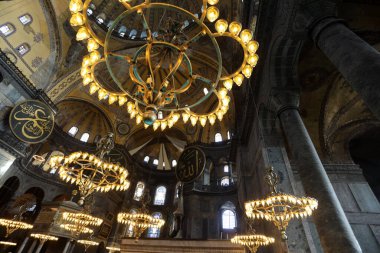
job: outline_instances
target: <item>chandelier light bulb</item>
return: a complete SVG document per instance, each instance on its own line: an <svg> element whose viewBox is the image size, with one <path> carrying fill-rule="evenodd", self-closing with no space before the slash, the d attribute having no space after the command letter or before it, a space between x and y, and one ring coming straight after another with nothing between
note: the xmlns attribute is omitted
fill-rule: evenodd
<svg viewBox="0 0 380 253"><path fill-rule="evenodd" d="M69 6L69 8L72 13L76 13L82 11L83 9L83 4L82 0L71 0Z"/></svg>
<svg viewBox="0 0 380 253"><path fill-rule="evenodd" d="M229 91L225 88L221 88L218 93L221 99L225 98L227 96L228 92Z"/></svg>
<svg viewBox="0 0 380 253"><path fill-rule="evenodd" d="M161 129L162 131L166 129L167 125L167 121L162 121L161 124Z"/></svg>
<svg viewBox="0 0 380 253"><path fill-rule="evenodd" d="M226 96L226 97L222 99L222 102L223 106L228 106L230 102L231 98L228 96Z"/></svg>
<svg viewBox="0 0 380 253"><path fill-rule="evenodd" d="M93 64L98 61L101 57L100 53L99 52L95 50L96 51L91 52L90 55L91 64Z"/></svg>
<svg viewBox="0 0 380 253"><path fill-rule="evenodd" d="M249 41L247 44L247 48L250 54L253 54L257 52L255 51L257 51L259 47L259 43L256 41Z"/></svg>
<svg viewBox="0 0 380 253"><path fill-rule="evenodd" d="M199 117L200 124L201 124L203 128L206 124L207 122L207 117L205 116L200 116L202 117Z"/></svg>
<svg viewBox="0 0 380 253"><path fill-rule="evenodd" d="M103 100L108 94L106 90L102 89L101 88L98 92L98 98L99 100Z"/></svg>
<svg viewBox="0 0 380 253"><path fill-rule="evenodd" d="M182 113L182 116L184 123L187 123L190 117L191 116L187 113Z"/></svg>
<svg viewBox="0 0 380 253"><path fill-rule="evenodd" d="M227 30L228 26L228 22L227 21L223 19L219 19L215 24L215 28L216 30L219 34L223 34Z"/></svg>
<svg viewBox="0 0 380 253"><path fill-rule="evenodd" d="M141 115L137 115L136 118L136 124L138 125L143 121L143 117Z"/></svg>
<svg viewBox="0 0 380 253"><path fill-rule="evenodd" d="M223 111L220 110L216 112L217 117L219 121L222 121L224 115Z"/></svg>
<svg viewBox="0 0 380 253"><path fill-rule="evenodd" d="M252 73L252 67L250 65L246 65L243 69L242 72L246 78L250 78Z"/></svg>
<svg viewBox="0 0 380 253"><path fill-rule="evenodd" d="M232 79L228 79L224 81L223 84L226 89L230 91L232 89L233 85L233 81Z"/></svg>
<svg viewBox="0 0 380 253"><path fill-rule="evenodd" d="M240 32L242 28L242 26L240 22L234 21L230 23L229 28L230 33L231 33L236 36L238 36L238 35Z"/></svg>
<svg viewBox="0 0 380 253"><path fill-rule="evenodd" d="M76 35L76 40L79 41L85 40L89 38L90 38L90 34L87 29L86 27L81 27L78 31Z"/></svg>
<svg viewBox="0 0 380 253"><path fill-rule="evenodd" d="M212 114L208 116L209 123L212 125L214 125L216 121L216 115L214 114Z"/></svg>
<svg viewBox="0 0 380 253"><path fill-rule="evenodd" d="M91 52L99 48L99 44L94 40L96 39L89 38L87 42L87 48L89 52Z"/></svg>
<svg viewBox="0 0 380 253"><path fill-rule="evenodd" d="M207 18L210 22L214 22L219 16L219 9L214 6L212 6L207 9Z"/></svg>
<svg viewBox="0 0 380 253"><path fill-rule="evenodd" d="M82 67L92 66L91 65L91 59L89 55L87 55L83 57L82 63Z"/></svg>
<svg viewBox="0 0 380 253"><path fill-rule="evenodd" d="M236 75L233 79L234 81L237 86L241 86L241 85L243 82L244 78L242 74L240 74Z"/></svg>
<svg viewBox="0 0 380 253"><path fill-rule="evenodd" d="M86 74L83 78L83 85L85 86L92 82L93 80L91 74Z"/></svg>
<svg viewBox="0 0 380 253"><path fill-rule="evenodd" d="M252 66L253 67L255 67L256 66L259 59L259 56L256 54L252 54L254 55L249 55L248 59L247 60L248 64Z"/></svg>
<svg viewBox="0 0 380 253"><path fill-rule="evenodd" d="M109 96L109 101L108 101L110 105L116 102L118 98L117 95L111 94Z"/></svg>
<svg viewBox="0 0 380 253"><path fill-rule="evenodd" d="M70 25L73 26L80 26L84 24L84 19L82 14L80 13L76 13L72 15L70 19Z"/></svg>
<svg viewBox="0 0 380 253"><path fill-rule="evenodd" d="M245 29L241 32L240 37L245 44L246 44L251 40L253 36L252 31L248 29Z"/></svg>
<svg viewBox="0 0 380 253"><path fill-rule="evenodd" d="M191 124L194 126L195 126L198 120L198 117L193 115L190 117Z"/></svg>
<svg viewBox="0 0 380 253"><path fill-rule="evenodd" d="M123 106L127 101L127 97L123 96L119 96L118 98L119 106Z"/></svg>
<svg viewBox="0 0 380 253"><path fill-rule="evenodd" d="M91 70L91 68L87 66L82 66L81 71L81 75L83 79L87 74L90 74Z"/></svg>
<svg viewBox="0 0 380 253"><path fill-rule="evenodd" d="M99 87L96 83L92 83L90 86L89 94L90 93L92 95L96 93L99 89Z"/></svg>
<svg viewBox="0 0 380 253"><path fill-rule="evenodd" d="M212 5L216 5L219 1L220 0L208 0L208 4Z"/></svg>

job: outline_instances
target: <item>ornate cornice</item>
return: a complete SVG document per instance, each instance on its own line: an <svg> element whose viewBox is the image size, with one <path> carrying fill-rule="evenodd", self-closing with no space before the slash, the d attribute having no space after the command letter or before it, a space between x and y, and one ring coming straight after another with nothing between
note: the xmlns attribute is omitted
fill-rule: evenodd
<svg viewBox="0 0 380 253"><path fill-rule="evenodd" d="M0 132L0 147L17 158L26 157L27 155L27 144L20 141L12 135L8 133L1 131Z"/></svg>

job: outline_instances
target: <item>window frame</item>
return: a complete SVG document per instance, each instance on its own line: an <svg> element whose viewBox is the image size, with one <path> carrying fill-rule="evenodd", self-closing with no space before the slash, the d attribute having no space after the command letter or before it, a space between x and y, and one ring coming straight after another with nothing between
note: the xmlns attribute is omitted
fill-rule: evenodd
<svg viewBox="0 0 380 253"><path fill-rule="evenodd" d="M146 237L149 238L160 238L161 232L161 228L158 228L154 227L156 228L149 227L147 231ZM157 218L158 218L162 219L163 217L162 213L160 212L154 212L153 214L152 212L152 217ZM155 236L152 236L153 235Z"/></svg>
<svg viewBox="0 0 380 253"><path fill-rule="evenodd" d="M88 143L90 136L90 134L86 132L82 134L79 140L85 143ZM83 136L87 136L87 138L88 139L84 140L81 139L85 137Z"/></svg>
<svg viewBox="0 0 380 253"><path fill-rule="evenodd" d="M153 205L158 206L164 206L166 202L167 188L167 187L163 185L160 185L156 187L155 193L153 201ZM158 193L159 189L163 189L161 188L165 189L164 193ZM163 194L163 200L159 199L158 200L159 194Z"/></svg>
<svg viewBox="0 0 380 253"><path fill-rule="evenodd" d="M222 227L223 230L232 230L236 229L237 225L237 215L235 210L228 208L224 208L221 213ZM225 213L228 212L229 212L233 214L234 215L228 215L227 219L228 219L228 226L224 226L227 225L225 222ZM233 224L231 224L231 219L233 216ZM230 225L234 225L233 227Z"/></svg>
<svg viewBox="0 0 380 253"><path fill-rule="evenodd" d="M11 35L16 32L16 28L11 22L7 22L2 24L1 23L0 28L5 26L12 27L12 31L10 33L6 34L1 31L0 32L2 36L7 37Z"/></svg>
<svg viewBox="0 0 380 253"><path fill-rule="evenodd" d="M28 13L24 13L24 14L19 16L18 19L20 23L24 26L29 25L33 22L33 18L32 15L31 15ZM29 22L25 23L21 21L21 18L24 17L27 16L30 18Z"/></svg>
<svg viewBox="0 0 380 253"><path fill-rule="evenodd" d="M136 201L141 201L143 197L145 189L145 183L142 181L138 181L136 185L134 194L133 199ZM137 196L138 190L140 188L142 188L141 195L139 196ZM142 187L139 187L139 185L142 185Z"/></svg>
<svg viewBox="0 0 380 253"><path fill-rule="evenodd" d="M217 132L214 137L214 142L223 142L223 138L221 133ZM220 136L220 140L219 138Z"/></svg>
<svg viewBox="0 0 380 253"><path fill-rule="evenodd" d="M21 44L15 48L19 56L22 57L24 56L31 51L31 46L27 43L25 42ZM21 53L19 49L21 46L25 46L27 47L27 51L26 51L23 53Z"/></svg>
<svg viewBox="0 0 380 253"><path fill-rule="evenodd" d="M67 132L70 136L74 137L78 134L79 130L80 129L76 126L72 126ZM71 129L76 129L76 130L75 134L72 134L70 133Z"/></svg>

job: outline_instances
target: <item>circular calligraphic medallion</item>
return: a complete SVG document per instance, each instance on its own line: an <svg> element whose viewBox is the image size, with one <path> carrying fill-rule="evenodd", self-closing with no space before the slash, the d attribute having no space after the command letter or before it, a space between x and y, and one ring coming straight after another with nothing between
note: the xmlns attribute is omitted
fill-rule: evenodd
<svg viewBox="0 0 380 253"><path fill-rule="evenodd" d="M42 142L48 138L52 132L54 125L54 114L48 106L42 102L37 100L27 100L15 106L12 110L10 115L9 122L11 130L15 136L19 139L24 142L33 144Z"/></svg>
<svg viewBox="0 0 380 253"><path fill-rule="evenodd" d="M206 163L206 157L204 152L200 148L194 147L189 147L184 150L179 159L178 164L176 167L176 175L178 180L184 183L188 183L193 181L197 179L203 173Z"/></svg>

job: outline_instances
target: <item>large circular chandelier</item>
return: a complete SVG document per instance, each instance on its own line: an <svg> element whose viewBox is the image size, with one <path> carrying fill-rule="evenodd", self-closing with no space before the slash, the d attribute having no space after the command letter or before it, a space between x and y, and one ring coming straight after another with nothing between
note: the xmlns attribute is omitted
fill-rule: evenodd
<svg viewBox="0 0 380 253"><path fill-rule="evenodd" d="M264 199L247 202L245 204L246 215L250 218L255 219L264 219L273 223L281 233L282 239L287 240L286 229L290 221L295 218L304 218L311 215L313 211L317 209L318 205L318 201L316 199L308 197L298 197L288 194L278 192L277 187L279 181L279 177L274 171L273 167L270 167L265 178L271 189L271 195Z"/></svg>
<svg viewBox="0 0 380 253"><path fill-rule="evenodd" d="M7 237L11 234L17 230L28 230L33 228L33 225L23 222L15 220L0 218L0 226L4 226L6 230L6 234L5 237Z"/></svg>
<svg viewBox="0 0 380 253"><path fill-rule="evenodd" d="M117 218L118 222L124 224L129 225L133 227L133 231L136 239L136 241L147 228L160 228L165 224L165 220L159 218L155 218L151 215L148 214L144 212L139 212L141 213L119 213Z"/></svg>
<svg viewBox="0 0 380 253"><path fill-rule="evenodd" d="M252 40L253 34L250 29L243 29L239 22L230 22L219 18L218 0L184 1L160 0L155 2L148 0L142 1L120 0L120 7L125 9L100 36L99 28L88 14L94 12L88 8L92 5L92 0L71 0L69 8L72 14L70 21L71 25L78 28L76 39L80 41L86 41L89 54L83 57L81 73L84 85L89 85L90 94L97 94L99 100L108 99L109 104L118 103L120 107L125 105L131 118L135 118L137 124L144 123L145 127L153 126L154 129L172 127L182 116L184 123L190 121L192 125L200 124L204 127L208 121L212 126L217 119L222 120L229 108L230 98L228 94L234 83L239 86L243 83L245 77L249 78L258 60L257 50L259 45L256 41ZM222 55L220 45L229 39L239 45L243 53L241 66L230 73L223 67ZM115 35L121 27L130 32L127 40ZM105 80L99 70L102 65L106 67L107 73L111 78ZM210 109L205 105L211 101L214 106ZM138 30L140 34L139 40L135 38ZM131 41L136 42L131 46Z"/></svg>
<svg viewBox="0 0 380 253"><path fill-rule="evenodd" d="M275 242L275 239L271 237L268 237L264 235L254 234L250 234L252 235L237 235L231 239L232 244L233 243L242 245L246 247L253 253L257 252L258 248L261 246L266 246Z"/></svg>
<svg viewBox="0 0 380 253"><path fill-rule="evenodd" d="M77 224L83 226L99 226L102 224L103 220L103 219L92 216L88 214L82 213L64 212L62 215L63 220L64 220L70 223Z"/></svg>
<svg viewBox="0 0 380 253"><path fill-rule="evenodd" d="M108 192L111 190L123 191L127 190L130 184L127 178L128 174L127 169L117 164L106 161L104 155L109 153L110 150L114 147L113 134L109 133L107 137L101 138L97 144L97 155L95 155L80 151L72 153L67 156L55 156L50 159L49 164L52 167L59 168L59 173L60 179L67 182L78 186L81 197L78 203L79 205L83 205L85 199L95 191L102 192Z"/></svg>

